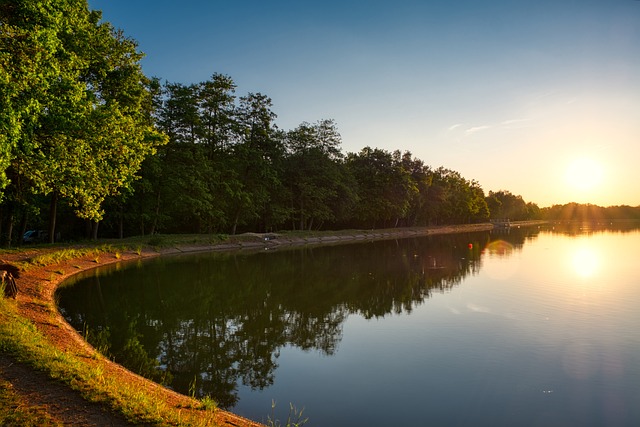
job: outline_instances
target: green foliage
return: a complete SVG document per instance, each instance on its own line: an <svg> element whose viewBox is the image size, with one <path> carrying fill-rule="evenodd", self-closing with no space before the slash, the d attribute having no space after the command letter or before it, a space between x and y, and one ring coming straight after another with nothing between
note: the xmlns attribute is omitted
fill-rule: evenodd
<svg viewBox="0 0 640 427"><path fill-rule="evenodd" d="M495 192L490 191L486 199L486 202L491 212L491 219L500 219L507 218L513 220L537 219L539 214L537 206L531 203L527 204L521 196L514 195L508 191L503 190Z"/></svg>
<svg viewBox="0 0 640 427"><path fill-rule="evenodd" d="M86 1L74 0L63 2L42 0L34 2L6 1L0 9L2 25L0 29L0 70L0 126L3 130L0 155L0 190L8 185L7 176L11 178L11 193L13 203L24 202L30 193L50 195L54 202L60 197L69 204L80 218L99 220L103 216L102 204L107 196L118 194L122 189L130 187L143 160L165 142L164 136L155 129L151 114L153 106L149 80L142 74L139 63L142 56L136 49L136 44L106 22L100 22L100 13L88 11Z"/></svg>
<svg viewBox="0 0 640 427"><path fill-rule="evenodd" d="M417 191L416 187L409 173L402 165L399 152L391 153L384 150L365 147L359 154L349 153L346 164L357 181L359 202L356 212L356 217L363 221L367 221L374 227L378 224L385 226L395 226L401 218L405 217L408 212L411 200Z"/></svg>
<svg viewBox="0 0 640 427"><path fill-rule="evenodd" d="M334 222L345 217L343 213L355 204L355 194L343 190L352 186L346 171L341 162L342 156L340 149L341 137L334 122L330 120L324 120L312 125L304 122L296 129L286 134L285 142L288 154L285 159L283 181L288 188L288 194L292 208L289 213L292 219L293 229L312 229L315 224L318 228L325 222Z"/></svg>

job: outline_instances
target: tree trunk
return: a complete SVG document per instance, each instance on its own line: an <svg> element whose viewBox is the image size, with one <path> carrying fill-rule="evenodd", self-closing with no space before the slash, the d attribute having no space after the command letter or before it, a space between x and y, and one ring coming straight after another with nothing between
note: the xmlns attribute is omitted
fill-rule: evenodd
<svg viewBox="0 0 640 427"><path fill-rule="evenodd" d="M124 209L123 204L120 204L120 211L118 229L118 237L119 239L123 239L124 230Z"/></svg>
<svg viewBox="0 0 640 427"><path fill-rule="evenodd" d="M17 246L21 246L24 234L26 233L26 230L28 218L28 214L26 208L23 212L20 224L19 233L17 241Z"/></svg>
<svg viewBox="0 0 640 427"><path fill-rule="evenodd" d="M158 220L161 204L161 194L160 190L158 190L156 200L154 215L151 227L151 231L150 234L154 234L156 231Z"/></svg>
<svg viewBox="0 0 640 427"><path fill-rule="evenodd" d="M7 222L7 228L5 244L6 247L11 247L12 239L13 227L14 217L13 213L13 209L10 208L8 215Z"/></svg>
<svg viewBox="0 0 640 427"><path fill-rule="evenodd" d="M232 231L231 234L234 235L236 234L237 225L239 220L239 216L240 214L241 213L237 212L234 219L232 227Z"/></svg>
<svg viewBox="0 0 640 427"><path fill-rule="evenodd" d="M301 197L300 204L300 220L299 229L301 230L305 230L305 226L304 209L304 203Z"/></svg>
<svg viewBox="0 0 640 427"><path fill-rule="evenodd" d="M92 224L91 231L91 240L95 241L96 240L98 239L98 231L99 221L92 221L91 226Z"/></svg>
<svg viewBox="0 0 640 427"><path fill-rule="evenodd" d="M58 195L56 191L53 191L51 197L50 205L49 226L49 243L54 243L55 241L56 220L57 214L57 209Z"/></svg>

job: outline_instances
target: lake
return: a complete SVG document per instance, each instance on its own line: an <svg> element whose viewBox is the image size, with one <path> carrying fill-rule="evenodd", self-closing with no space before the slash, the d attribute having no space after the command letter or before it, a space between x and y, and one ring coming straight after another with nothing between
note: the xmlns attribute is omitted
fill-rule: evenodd
<svg viewBox="0 0 640 427"><path fill-rule="evenodd" d="M640 229L636 227L549 226L315 247L282 248L266 251L188 254L109 266L72 278L58 290L59 306L65 318L95 346L119 362L187 395L212 396L220 406L264 423L275 400L277 418L286 418L290 403L303 410L310 427L361 426L640 426Z"/></svg>

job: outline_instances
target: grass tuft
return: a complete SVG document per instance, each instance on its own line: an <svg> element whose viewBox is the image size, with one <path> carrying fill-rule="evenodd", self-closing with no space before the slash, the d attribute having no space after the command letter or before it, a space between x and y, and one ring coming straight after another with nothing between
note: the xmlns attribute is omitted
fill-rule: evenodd
<svg viewBox="0 0 640 427"><path fill-rule="evenodd" d="M276 402L272 400L272 404L271 407L272 411L270 416L268 416L267 423L267 427L301 427L309 421L308 417L304 417L304 408L298 410L291 402L289 405L289 411L287 419L284 423L275 417L275 412Z"/></svg>
<svg viewBox="0 0 640 427"><path fill-rule="evenodd" d="M66 249L62 249L43 253L36 255L27 261L26 265L22 265L25 270L32 266L47 266L56 264L73 259L96 254L98 250L94 248L70 248Z"/></svg>
<svg viewBox="0 0 640 427"><path fill-rule="evenodd" d="M218 407L218 403L210 396L208 395L200 399L200 409L207 411L210 411L215 412Z"/></svg>

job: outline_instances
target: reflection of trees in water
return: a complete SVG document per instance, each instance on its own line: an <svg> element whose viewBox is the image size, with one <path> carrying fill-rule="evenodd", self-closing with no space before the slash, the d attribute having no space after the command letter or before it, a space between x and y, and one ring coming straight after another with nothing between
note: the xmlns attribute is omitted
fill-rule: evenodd
<svg viewBox="0 0 640 427"><path fill-rule="evenodd" d="M327 247L303 248L256 254L208 254L156 259L139 268L108 271L79 285L62 289L60 301L66 318L78 329L88 328L93 331L109 331L108 353L134 371L143 366L147 375L154 362L173 376L171 387L186 394L195 388L196 395L212 395L222 407L231 408L237 401L238 381L257 390L273 385L280 350L288 345L329 355L334 354L342 337L342 326L348 315L354 313L370 318L411 311L436 292L446 292L461 283L465 276L479 272L482 249L495 237L486 232ZM499 237L521 247L529 234L515 232ZM141 347L148 353L146 359L140 357Z"/></svg>
<svg viewBox="0 0 640 427"><path fill-rule="evenodd" d="M627 233L637 231L640 227L640 221L636 220L617 220L599 221L595 220L593 221L558 221L547 224L544 228L548 232L564 234L570 236L601 233Z"/></svg>

